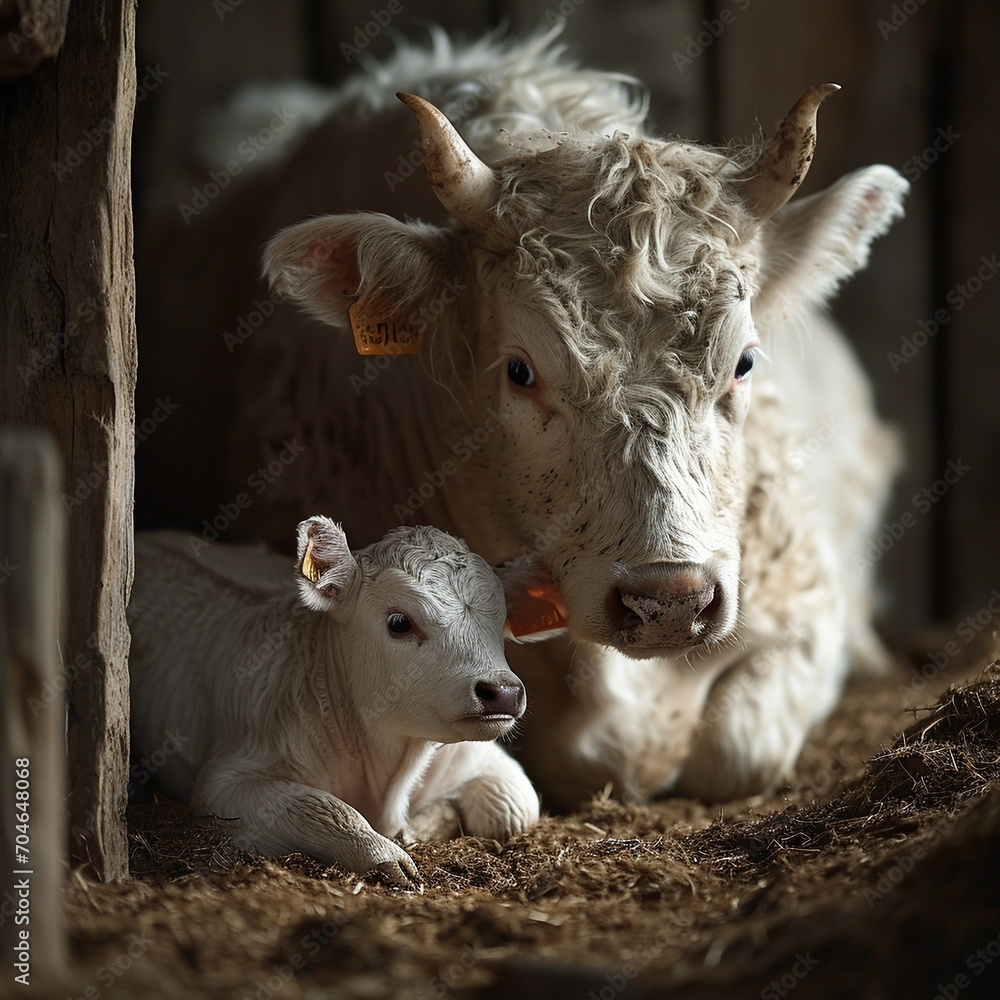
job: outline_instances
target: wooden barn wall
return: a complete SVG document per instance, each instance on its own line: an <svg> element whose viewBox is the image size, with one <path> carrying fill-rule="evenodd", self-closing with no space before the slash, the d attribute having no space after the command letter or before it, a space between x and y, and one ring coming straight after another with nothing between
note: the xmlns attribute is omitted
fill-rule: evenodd
<svg viewBox="0 0 1000 1000"><path fill-rule="evenodd" d="M997 606L995 589L1000 587L1000 403L995 375L1000 369L1000 95L995 66L1000 47L1000 12L993 0L974 0L959 6L942 53L936 80L949 99L929 125L935 130L953 123L954 145L946 166L948 183L942 184L937 208L941 241L940 266L935 275L936 305L953 318L936 345L944 355L941 382L946 405L948 450L972 466L967 489L955 492L942 542L943 560L951 556L947 585L955 590L957 611Z"/></svg>
<svg viewBox="0 0 1000 1000"><path fill-rule="evenodd" d="M900 429L907 456L876 553L889 601L887 617L899 632L934 619L952 622L985 606L999 582L1000 526L995 515L1000 404L993 383L999 346L995 330L1000 282L991 282L1000 208L996 195L998 87L993 73L1000 17L991 0L856 0L812 3L778 0L398 0L386 29L368 33L373 10L389 11L388 2L299 0L278 7L249 0L179 7L166 0L145 0L139 10L140 105L137 113L136 180L140 225L144 198L176 181L179 157L197 114L247 81L295 76L333 85L360 65L351 48L377 58L392 52L394 34L419 40L430 22L472 36L503 24L522 32L563 20L566 43L588 64L635 74L651 87L653 116L663 132L718 142L772 128L808 85L831 81L844 86L821 110L819 151L803 191L816 191L853 169L883 161L903 171L913 183L906 218L875 246L869 269L846 288L833 308L874 380L879 408ZM142 74L157 67L168 75L144 97Z"/></svg>

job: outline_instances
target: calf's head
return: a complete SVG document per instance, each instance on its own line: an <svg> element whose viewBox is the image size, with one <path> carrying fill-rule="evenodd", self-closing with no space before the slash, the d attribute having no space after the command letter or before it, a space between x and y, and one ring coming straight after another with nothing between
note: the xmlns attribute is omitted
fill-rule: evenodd
<svg viewBox="0 0 1000 1000"><path fill-rule="evenodd" d="M870 243L899 213L906 182L887 166L864 168L821 193L784 207L804 176L813 155L817 106L836 86L815 87L796 104L769 145L733 154L681 142L577 132L512 140L512 155L493 167L478 159L439 110L417 97L400 95L417 116L428 179L456 221L444 229L364 214L318 218L279 233L265 250L265 272L285 296L334 326L346 326L351 305L400 317L437 317L425 334L437 370L449 372L437 403L452 419L458 408L489 431L476 458L508 552L493 553L505 559L536 548L577 637L615 646L635 656L657 655L727 638L738 620L739 536L747 496L741 445L752 374L768 341L768 316L821 306L841 281L865 264ZM466 291L442 296L449 282Z"/></svg>
<svg viewBox="0 0 1000 1000"><path fill-rule="evenodd" d="M328 614L338 622L339 652L324 666L340 672L341 687L347 690L359 715L382 730L406 737L444 742L493 739L508 733L525 710L525 691L519 679L510 671L503 654L503 632L506 614L502 584L487 563L460 541L436 528L395 528L380 541L352 554L342 529L329 519L318 515L300 523L297 533L300 598L308 608Z"/></svg>

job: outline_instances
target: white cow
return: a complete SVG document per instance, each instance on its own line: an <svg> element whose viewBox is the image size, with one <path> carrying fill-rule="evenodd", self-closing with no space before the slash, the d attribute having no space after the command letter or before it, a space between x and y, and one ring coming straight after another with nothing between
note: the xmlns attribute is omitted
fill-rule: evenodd
<svg viewBox="0 0 1000 1000"><path fill-rule="evenodd" d="M466 833L503 840L524 831L539 818L538 797L518 764L491 740L511 732L525 708L525 690L504 659L502 640L506 614L503 589L495 573L463 543L434 528L400 528L352 556L343 531L326 517L313 517L299 524L297 585L287 559L244 547L211 546L173 531L137 536L136 573L130 610L132 734L135 751L148 756L171 740L175 751L158 776L167 792L206 812L235 820L235 842L275 856L300 851L361 873L376 868L400 883L419 878L410 856L388 837L438 825L441 803L454 802Z"/></svg>
<svg viewBox="0 0 1000 1000"><path fill-rule="evenodd" d="M319 506L342 511L354 537L366 544L400 521L431 524L459 535L494 565L533 550L550 584L533 588L568 619L570 637L510 651L533 701L521 759L551 799L570 803L608 784L632 799L676 791L716 800L751 794L784 780L811 726L834 706L851 663L877 666L885 657L872 630L872 568L862 558L897 464L894 436L876 417L871 391L845 340L820 312L842 282L865 266L872 243L900 214L907 183L889 166L865 166L811 197L791 200L816 151L816 111L836 86L815 86L792 108L770 142L718 149L650 133L640 90L622 77L574 68L551 38L456 47L438 36L432 52L411 48L335 92L288 107L300 127L255 175L241 176L189 227L155 262L163 297L146 318L169 329L144 335L184 366L159 391L197 379L183 399L185 417L215 430L232 413L231 481L213 487L197 520L210 517L263 466L278 471L233 529L275 541L275 530ZM157 432L153 447L191 459L205 444L172 444L180 422ZM263 266L272 286L239 289L270 226ZM288 465L281 457L291 442L309 455ZM240 382L223 389L236 352ZM280 96L259 100L267 114Z"/></svg>

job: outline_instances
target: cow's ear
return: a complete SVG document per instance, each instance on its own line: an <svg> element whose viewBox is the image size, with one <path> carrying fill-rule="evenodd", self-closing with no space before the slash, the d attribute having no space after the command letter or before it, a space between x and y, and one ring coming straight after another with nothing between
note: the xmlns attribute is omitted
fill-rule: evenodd
<svg viewBox="0 0 1000 1000"><path fill-rule="evenodd" d="M820 193L792 202L777 213L761 232L764 248L760 291L753 306L758 319L769 312L783 314L791 308L820 306L828 300L840 283L867 265L871 243L886 231L895 219L903 214L902 203L910 185L896 170L884 165L875 165L854 172Z"/></svg>
<svg viewBox="0 0 1000 1000"><path fill-rule="evenodd" d="M543 561L533 553L502 565L496 568L504 587L507 612L503 637L518 642L532 642L551 638L564 634L568 628L568 613L559 587L552 579Z"/></svg>
<svg viewBox="0 0 1000 1000"><path fill-rule="evenodd" d="M389 313L406 312L421 293L440 287L444 281L443 264L450 238L446 231L424 223L404 223L387 216L373 213L322 216L282 230L267 243L263 256L263 273L274 290L312 316L335 327L347 327L349 306L364 294L377 294Z"/></svg>
<svg viewBox="0 0 1000 1000"><path fill-rule="evenodd" d="M345 534L340 526L327 517L315 516L299 523L297 533L297 563L298 581L302 603L312 610L327 612L334 607L357 578L360 570L350 551Z"/></svg>

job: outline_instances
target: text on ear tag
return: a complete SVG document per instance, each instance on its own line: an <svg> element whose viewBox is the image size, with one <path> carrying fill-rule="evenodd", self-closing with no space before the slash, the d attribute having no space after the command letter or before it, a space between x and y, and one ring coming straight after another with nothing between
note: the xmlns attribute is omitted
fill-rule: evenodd
<svg viewBox="0 0 1000 1000"><path fill-rule="evenodd" d="M385 354L414 354L419 352L419 331L417 325L403 318L389 314L379 307L378 301L364 295L349 306L348 314L358 353L362 355Z"/></svg>

